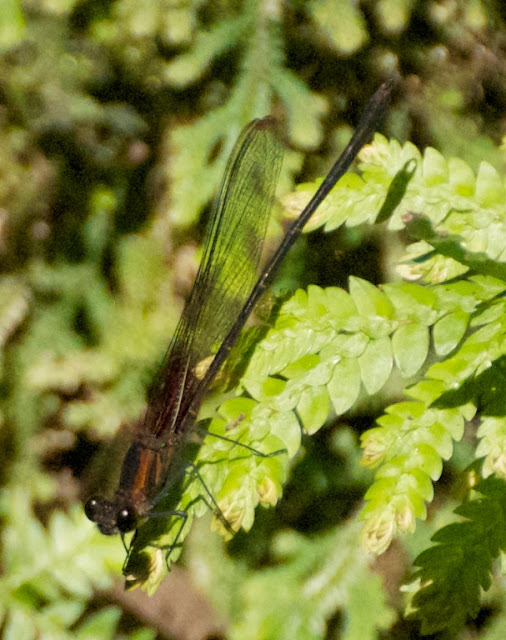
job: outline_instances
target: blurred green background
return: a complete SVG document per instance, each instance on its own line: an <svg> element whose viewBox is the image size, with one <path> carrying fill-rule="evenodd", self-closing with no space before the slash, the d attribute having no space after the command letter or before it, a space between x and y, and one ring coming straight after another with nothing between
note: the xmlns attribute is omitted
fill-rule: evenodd
<svg viewBox="0 0 506 640"><path fill-rule="evenodd" d="M281 120L288 144L279 193L323 174L345 144L368 98L383 79L394 73L403 79L382 130L388 136L464 158L475 170L483 159L503 173L506 89L504 4L500 0L384 1L176 0L0 0L0 413L1 535L0 620L5 638L284 638L287 631L276 624L299 601L320 612L327 626L300 628L290 638L378 637L417 637L415 628L399 621L399 585L409 563L409 552L399 546L377 562L377 580L384 579L384 601L378 602L367 573L359 593L344 590L347 572L365 572L362 559L339 556L358 531L337 526L355 510L367 486L368 474L358 467L357 434L370 426L386 402L378 397L359 407L346 425L331 424L306 443L278 509L260 512L251 533L238 535L226 549L205 518L197 524L181 561L152 600L139 592L124 594L119 576L124 554L120 540L101 537L82 514L81 499L94 479L90 462L103 443L110 442L120 425L135 422L145 404L146 390L170 337L195 272L206 215L234 141L248 120L271 113ZM345 285L349 273L377 282L389 279L388 252L396 249L366 229L305 237L290 256L277 283L278 292L313 283ZM355 621L364 605L377 613L374 624L360 628ZM312 592L305 577L317 565L322 571ZM333 558L334 575L325 577L327 558Z"/></svg>

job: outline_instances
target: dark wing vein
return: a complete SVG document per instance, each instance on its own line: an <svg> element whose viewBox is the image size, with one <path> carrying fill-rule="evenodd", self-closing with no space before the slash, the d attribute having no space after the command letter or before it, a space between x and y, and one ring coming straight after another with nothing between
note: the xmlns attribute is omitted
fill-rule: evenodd
<svg viewBox="0 0 506 640"><path fill-rule="evenodd" d="M185 418L189 407L197 411L204 392L201 383L206 367L223 342L258 279L260 259L282 161L282 148L273 132L275 122L271 117L249 123L239 138L229 159L219 195L215 203L206 233L202 259L193 288L153 387L144 423L144 429L151 434L168 437L185 429ZM200 401L193 402L197 390Z"/></svg>

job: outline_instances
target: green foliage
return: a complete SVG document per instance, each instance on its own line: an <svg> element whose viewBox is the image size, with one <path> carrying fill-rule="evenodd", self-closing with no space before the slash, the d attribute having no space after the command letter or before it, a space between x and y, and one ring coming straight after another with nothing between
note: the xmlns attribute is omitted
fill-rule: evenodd
<svg viewBox="0 0 506 640"><path fill-rule="evenodd" d="M32 324L31 334L27 339L26 349L31 350L27 375L33 389L39 392L64 393L76 394L76 398L65 404L65 423L76 430L91 424L104 434L112 434L120 423L133 419L142 407L144 396L142 372L148 370L166 342L166 337L176 318L167 300L165 304L157 305L158 293L164 285L164 278L161 248L155 238L125 238L118 248L117 272L118 294L113 301L93 263L84 261L78 265L53 265L34 264L29 273L32 290L39 296L59 295L59 309L52 304L45 308L41 305ZM76 392L83 385L90 385L96 390L91 400L79 398ZM83 316L87 331L77 335L71 324ZM37 349L36 345L51 343L52 347L49 355ZM140 282L151 281L152 287L141 291ZM99 220L90 219L89 230L100 224ZM93 344L101 345L94 349Z"/></svg>
<svg viewBox="0 0 506 640"><path fill-rule="evenodd" d="M24 20L20 4L17 0L4 0L2 3L2 22L0 28L0 50L4 50L9 48L18 43L22 38L24 34Z"/></svg>
<svg viewBox="0 0 506 640"><path fill-rule="evenodd" d="M182 306L174 291L186 293L194 271L192 225L216 187L227 155L240 129L250 118L271 112L282 121L289 147L282 180L285 193L301 167L317 176L346 142L360 106L384 74L410 68L401 98L392 109L384 130L399 140L413 139L424 151L380 137L362 153L361 175L347 174L310 223L328 233L341 227L338 243L322 235L311 246L311 261L302 242L287 269L293 282L301 273L310 283L319 270L330 283L350 248L376 242L382 257L343 288L311 286L289 298L265 324L243 336L200 416L211 419L210 430L236 440L239 445L208 436L198 451L190 445L187 454L233 527L252 530L234 537L227 556L205 526L198 545L185 538L194 517L208 512L209 499L192 467L160 504L160 511L187 507L189 514L179 541L187 548L183 559L230 625L230 635L289 636L292 612L300 635L366 638L386 634L396 618L358 545L359 529L367 549L381 552L399 532L416 532L400 540L419 550L468 481L461 464L482 457L481 475L505 477L504 342L504 148L497 147L504 110L503 33L498 2L445 3L384 0L364 6L353 1L263 2L144 1L3 0L0 27L0 397L2 552L0 607L5 637L154 637L150 630L128 634L119 622L120 610L92 597L118 574L123 550L118 540L103 539L72 505L89 490L82 470L94 445L138 418L147 390ZM486 587L499 544L503 498L498 485L480 484L479 510L460 509L464 527L435 536L447 564L427 550L411 592L425 631L452 624L454 634L479 607L478 587ZM181 525L180 519L159 517L142 526L128 561L128 583L154 591L166 573L165 557ZM506 604L497 580L483 597L490 610L479 637L504 638ZM316 187L310 182L284 200L285 217L293 217ZM399 543L391 546L385 584L402 560ZM370 482L373 467L376 473L359 523L356 506ZM324 140L323 156L302 160L300 149L316 149ZM363 433L364 467L358 468L357 433ZM258 514L257 505L274 505L286 493L278 511ZM438 605L444 598L454 607L446 618ZM229 538L222 521L215 517L212 525ZM265 453L285 452L262 458L239 443ZM92 479L103 490L103 477L91 470ZM231 602L229 609L219 600L225 590ZM365 250L354 264L368 266ZM328 421L339 415L339 430Z"/></svg>
<svg viewBox="0 0 506 640"><path fill-rule="evenodd" d="M214 538L210 538L205 520L196 524L188 543L192 552L190 566L199 585L208 593L220 614L230 619L230 638L320 638L325 636L327 626L332 619L335 633L346 640L376 638L379 630L387 630L395 618L395 612L387 603L380 576L371 568L369 558L360 550L359 537L360 522L354 519L339 529L309 537L290 531L280 532L269 544L270 566L253 569L240 562L232 562Z"/></svg>
<svg viewBox="0 0 506 640"><path fill-rule="evenodd" d="M438 531L432 539L437 545L426 550L416 558L415 563L419 568L413 576L415 580L410 587L412 594L409 609L411 617L422 619L422 633L429 634L448 628L458 630L464 625L467 617L476 617L480 608L480 589L488 590L492 582L493 561L506 549L505 525L506 511L506 484L500 478L489 478L478 483L475 488L477 495L454 511L466 520L449 524Z"/></svg>
<svg viewBox="0 0 506 640"><path fill-rule="evenodd" d="M92 638L88 631L94 623L93 617L83 624L80 620L94 589L103 589L111 586L110 571L120 569L122 551L112 542L86 526L81 509L76 505L68 516L61 512L52 513L46 528L30 514L29 494L18 488L3 493L1 504L2 517L8 521L2 533L2 562L4 570L0 583L0 617L5 638L25 638L29 640L37 638ZM109 627L109 634L102 637L113 637L120 611L111 609L106 622L103 611L94 618L104 633Z"/></svg>
<svg viewBox="0 0 506 640"><path fill-rule="evenodd" d="M309 540L292 533L281 534L274 542L273 556L274 566L260 571L240 590L238 603L246 614L241 616L232 630L231 637L250 639L278 638L315 639L323 637L329 619L341 609L347 610L340 637L346 640L375 639L379 630L388 628L395 618L395 614L386 604L380 577L372 572L357 543L358 537L357 523L353 522L339 532ZM299 606L294 608L295 594L300 594ZM278 585L287 585L280 589Z"/></svg>
<svg viewBox="0 0 506 640"><path fill-rule="evenodd" d="M378 468L375 480L366 495L362 539L366 549L381 554L398 532L413 532L417 518L426 519L426 503L433 499L432 483L440 478L444 461L452 458L453 442L463 438L465 420L471 420L478 409L486 415L492 404L476 394L466 393L463 398L453 397L451 391L487 371L498 386L497 395L504 398L503 375L498 376L504 354L504 282L496 277L471 272L453 257L437 253L438 243L417 251L417 262L409 264L410 273L426 280L426 284L390 283L378 288L359 278L350 278L348 290L310 286L307 292L299 291L281 307L274 324L256 348L240 383L249 396L226 401L210 424L211 433L226 435L226 425L234 424L234 439L266 454L284 448L287 453L266 458L250 454L238 445L208 436L195 459L205 483L232 528L250 529L256 504L276 504L288 469L287 464L300 447L300 429L311 435L326 422L331 405L338 416L358 403L363 393L376 394L384 387L396 365L401 375L410 381L404 392L411 399L392 404L377 421L378 427L363 433L364 463ZM429 149L422 159L410 144L403 148L378 136L376 143L363 152L362 178L347 175L337 186L316 223L333 227L345 218L347 226L364 222L364 201L374 203L367 213L369 221L381 208L389 183L386 167L401 168L414 157L418 165L397 210L393 211L388 225L396 230L403 222L402 212L416 201L437 202L437 207L427 207L427 216L436 229L454 230L459 223L460 241L467 256L475 256L466 246L466 228L476 228L479 219L498 220L505 199L485 196L483 186L459 163L458 179L443 159ZM174 525L156 541L157 551L148 552L144 538L136 539L127 570L135 585L135 553L151 553L150 589L164 572L163 549L169 548L179 528ZM497 474L504 466L500 443L493 435L503 424L497 420L483 423L481 453L489 452L485 464ZM195 477L187 486L180 507L198 516L205 508L200 479ZM456 191L465 192L466 223L453 206ZM479 249L489 262L497 258L495 242L482 242ZM431 341L437 362L427 366ZM437 173L426 157L439 159ZM424 377L413 385L412 376ZM456 244L455 236L447 241Z"/></svg>
<svg viewBox="0 0 506 640"><path fill-rule="evenodd" d="M188 212L197 212L209 198L224 169L226 160L237 137L244 124L253 118L268 113L276 95L287 107L289 137L298 145L314 147L322 137L319 119L326 110L325 101L307 88L284 64L284 44L281 34L278 16L269 12L260 0L247 0L242 10L219 21L210 31L201 33L190 52L179 56L167 65L164 76L172 85L191 84L206 71L210 62L229 50L242 49L240 80L230 91L227 102L196 122L180 128L173 133L171 143L178 152L178 162L170 172L177 198L172 207L172 217L176 224L188 220ZM213 164L204 164L201 148L213 149L219 142L221 150ZM199 190L194 188L194 175L201 177Z"/></svg>
<svg viewBox="0 0 506 640"><path fill-rule="evenodd" d="M412 400L393 404L377 422L379 426L364 433L365 463L380 468L367 494L362 539L368 550L383 552L397 532L413 532L416 518L426 518L425 503L433 498L432 484L441 474L442 462L452 456L452 441L461 440L465 420L471 420L478 407L485 413L489 405L471 394L460 400L444 394L501 362L503 354L503 281L489 275L472 275L455 257L437 253L436 241L409 268L428 283L390 283L378 288L362 279L350 277L349 292L335 287L301 289L282 306L274 323L253 353L236 392L247 391L249 397L232 397L223 402L208 428L212 434L228 436L233 442L208 435L195 460L199 474L187 472L178 504L171 494L158 508L162 511L175 507L190 514L181 531L181 518L153 518L138 531L125 569L129 586L143 584L152 593L166 572L166 557L177 536L180 545L190 528L192 518L204 514L209 504L203 497L202 479L232 529L251 529L257 504L276 505L287 476L289 459L297 455L301 442L300 425L310 435L325 425L331 407L338 416L351 409L365 394L377 394L389 379L395 364L404 379L424 373L424 379L404 391ZM19 357L31 363L27 370L28 381L46 380L38 392L70 391L84 384L104 389L104 395L125 399L116 405L96 393L91 402L78 399L66 403L65 421L76 430L90 423L105 432L120 420L133 417L142 403L140 387L136 401L129 386L121 396L131 361L133 369L142 358L153 359L152 350L167 330L152 297L162 284L160 256L152 239L127 239L118 253L117 284L124 301L113 305L92 267L91 257L100 255L108 229L99 210L88 222L86 247L91 260L75 266L38 266L30 271L30 286L37 295L59 292L61 312L39 310ZM403 149L381 137L363 153L362 177L346 176L331 195L316 223L332 228L345 220L348 227L373 219L373 211L380 212L394 174L387 167L403 168L413 157L419 163L388 223L395 230L404 220L399 209L410 206L412 199L435 201L432 164L428 177L424 173L427 164L409 144ZM439 162L448 182L436 181L441 191L437 209L426 213L437 232L426 234L425 244L441 236L439 228L454 230L453 195L445 206L441 201L454 181ZM501 206L497 198L486 198L488 206L483 206L483 191L472 181L466 196L467 217L494 217ZM486 467L496 472L505 466L493 430L502 427L497 418L483 427L481 453L487 452ZM300 611L300 629L319 628L344 600ZM98 352L69 330L67 320L55 332L56 322L83 310L86 314L91 341L103 346ZM28 355L49 330L53 337L53 360ZM132 342L121 340L121 333L141 325L152 329ZM128 292L138 291L137 280L160 283L139 297ZM496 258L494 242L480 246L488 261ZM425 369L431 340L439 361ZM352 590L350 585L348 615L353 629ZM217 517L214 524L228 537L222 521ZM26 422L26 405L22 403L23 412L16 419ZM267 455L263 457L242 447L241 443ZM372 616L370 630L378 624ZM301 550L301 558L312 554Z"/></svg>

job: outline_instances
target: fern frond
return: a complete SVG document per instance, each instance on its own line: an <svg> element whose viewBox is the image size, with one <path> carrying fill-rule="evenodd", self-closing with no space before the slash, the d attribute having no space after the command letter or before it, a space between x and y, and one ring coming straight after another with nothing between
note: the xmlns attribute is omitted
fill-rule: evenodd
<svg viewBox="0 0 506 640"><path fill-rule="evenodd" d="M357 543L358 525L353 521L338 532L308 540L299 535L288 533L279 536L275 542L274 553L275 566L261 571L244 582L239 594L238 610L245 613L239 616L239 620L233 627L231 637L257 640L270 638L316 640L324 636L327 621L340 611L344 613L343 638L376 639L378 631L389 627L395 617L395 613L386 603L379 576L372 573ZM286 585L285 589L278 589L279 585ZM293 602L298 601L298 606L294 608Z"/></svg>
<svg viewBox="0 0 506 640"><path fill-rule="evenodd" d="M407 389L405 393L417 402L399 403L388 408L385 415L378 420L379 427L363 434L364 463L379 467L378 478L366 495L368 503L363 513L365 520L364 539L367 549L380 552L387 548L397 531L413 531L415 518L425 518L424 501L431 500L430 478L434 481L438 479L442 469L442 461L450 458L453 450L452 441L459 441L463 434L464 422L473 418L478 407L487 410L487 403L462 384L471 378L477 386L480 374L498 383L497 371L502 359L505 332L504 319L481 326L481 305L488 297L491 302L489 309L504 303L493 300L498 292L503 290L500 281L478 276L465 283L460 282L452 285L436 285L441 296L438 306L444 305L452 320L445 325L445 331L436 332L440 320L434 323L433 333L436 351L447 353L458 348L454 355L429 367L425 374L425 380ZM472 300L476 311L474 320L480 326L462 342L465 326L473 314L467 304ZM461 393L453 390L462 386ZM499 395L505 390L502 385ZM461 311L454 315L460 306Z"/></svg>
<svg viewBox="0 0 506 640"><path fill-rule="evenodd" d="M471 312L471 299L476 307L497 293L496 283L479 276L472 284L473 297L458 283L443 285L435 291L420 285L395 283L379 289L357 278L350 279L350 293L334 288L309 287L307 293L300 291L282 306L274 326L258 345L241 380L250 397L229 400L219 408L220 417L210 421L210 432L225 435L266 454L283 449L288 453L266 458L251 454L240 447L209 436L199 451L197 463L205 483L234 529L252 527L255 506L275 504L280 497L290 458L297 453L301 440L301 426L306 433L313 433L325 423L331 402L337 413L342 414L355 403L362 388L370 394L376 393L386 383L395 361L404 362L414 349L416 360L410 360L412 373L414 361L421 370L428 353L428 336L422 351L418 342L412 344L396 337L397 332L411 326L427 337L430 325L436 326L439 319L464 307ZM436 364L425 375L435 378L430 395L425 382L407 391L417 400L392 406L378 422L380 426L364 434L365 460L367 464L380 467L376 480L366 497L369 502L363 514L366 519L364 538L369 549L378 552L386 548L397 531L413 531L416 517L425 518L425 502L432 499L432 481L439 479L443 461L452 455L452 441L462 438L465 419L470 419L475 411L471 405L444 409L430 408L430 404L444 392L445 386L438 380ZM200 481L194 478L184 486L185 501L178 507L198 516L206 510ZM174 525L156 541L159 548L168 550L178 529ZM461 340L462 328L456 324L454 340ZM148 537L142 542L136 539L136 548L140 552ZM231 432L226 431L227 424L237 424ZM183 539L189 523L189 517L179 541ZM164 570L163 563L155 562L156 566ZM226 534L217 519L215 524Z"/></svg>
<svg viewBox="0 0 506 640"><path fill-rule="evenodd" d="M227 31L226 46L244 51L238 80L230 92L228 102L193 123L176 129L171 135L171 146L177 150L178 163L170 167L169 181L172 185L174 197L171 207L171 219L177 224L193 222L201 208L210 198L222 172L233 144L243 126L250 120L270 112L273 100L279 96L286 107L288 114L288 127L292 141L299 146L315 147L321 136L321 125L318 120L326 110L326 100L311 92L299 78L285 67L284 48L278 15L267 11L265 3L255 0L247 0L243 9L234 21L229 20L221 27ZM212 163L204 163L203 159L206 155L202 150L211 150L219 144L220 151ZM197 42L197 50L171 63L175 65L184 64L188 57L199 56L200 46ZM203 49L200 58L206 55L215 55L217 51L205 53ZM195 175L199 176L199 188L195 189ZM204 37L212 38L212 32Z"/></svg>
<svg viewBox="0 0 506 640"><path fill-rule="evenodd" d="M390 406L376 428L364 433L364 464L379 467L376 478L365 498L363 544L377 553L385 549L398 531L414 531L416 518L426 518L426 503L433 498L432 484L441 474L443 461L452 457L453 443L462 437L465 421L473 418L477 407L468 399L448 404L450 392L473 376L477 376L502 356L504 339L502 296L505 282L488 275L475 274L450 282L438 277L428 284L392 283L377 287L357 278L350 278L349 292L334 288L309 287L307 292L299 291L282 306L274 326L257 346L240 384L250 397L222 407L223 415L211 422L210 432L224 433L226 424L235 423L233 438L267 454L284 448L288 454L265 458L249 454L239 447L207 438L197 457L201 476L234 528L250 528L256 504L273 504L279 499L289 460L300 447L300 429L312 434L326 422L331 405L339 416L353 406L363 392L374 395L386 385L395 364L404 378L424 374L425 379L405 389L411 400ZM352 225L374 220L390 197L390 227L402 226L406 208L429 199L428 213L435 225L454 223L453 197L463 200L472 217L495 216L500 197L493 197L492 209L481 206L492 204L482 193L464 186L472 177L461 163L448 163L431 149L422 158L411 144L402 146L379 137L363 153L362 176L345 175L324 205L315 224L333 228L343 222ZM198 515L206 509L199 480L188 478L180 508L190 513L179 541L183 539L192 515ZM177 528L156 538L158 549L169 549ZM431 345L441 361L426 367ZM138 541L130 562L144 549L148 538ZM393 182L406 195L391 199ZM425 261L434 265L437 258L430 254ZM132 570L133 585L138 583Z"/></svg>
<svg viewBox="0 0 506 640"><path fill-rule="evenodd" d="M76 505L68 516L60 512L52 513L46 529L34 516L30 508L30 495L25 486L9 487L3 491L1 504L2 514L8 521L2 533L3 576L0 580L0 606L3 632L6 637L17 637L29 640L37 638L54 637L63 640L78 637L85 627L79 620L88 603L94 589L104 589L111 585L110 570L118 571L121 564L121 551L113 541L101 536L86 521L80 507ZM121 611L111 610L115 628Z"/></svg>
<svg viewBox="0 0 506 640"><path fill-rule="evenodd" d="M422 621L422 634L430 634L447 628L460 630L468 617L475 617L480 607L480 589L488 590L490 586L493 563L501 551L506 551L506 484L498 478L490 478L480 481L475 489L477 495L454 512L466 520L446 525L431 538L437 544L420 554L414 563L420 568L414 573L414 581L409 588L411 595L408 612L411 617Z"/></svg>

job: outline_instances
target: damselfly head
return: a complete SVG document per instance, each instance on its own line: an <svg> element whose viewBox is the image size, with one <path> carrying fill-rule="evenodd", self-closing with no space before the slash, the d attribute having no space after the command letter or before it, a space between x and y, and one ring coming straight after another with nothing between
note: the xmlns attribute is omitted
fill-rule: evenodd
<svg viewBox="0 0 506 640"><path fill-rule="evenodd" d="M84 509L86 515L92 522L96 523L99 530L102 534L111 535L118 533L126 533L135 529L138 522L138 513L134 506L130 504L120 504L114 500L108 500L100 496L92 496L86 503Z"/></svg>

